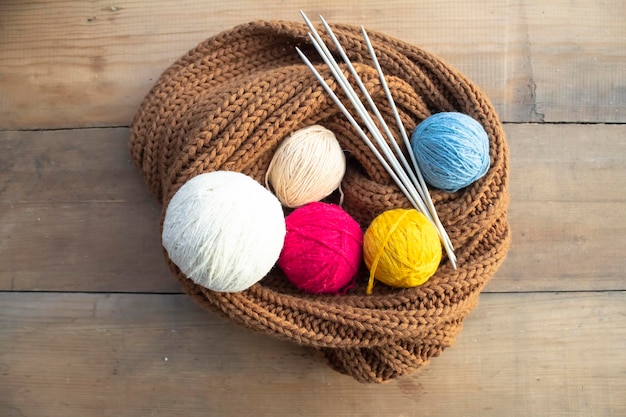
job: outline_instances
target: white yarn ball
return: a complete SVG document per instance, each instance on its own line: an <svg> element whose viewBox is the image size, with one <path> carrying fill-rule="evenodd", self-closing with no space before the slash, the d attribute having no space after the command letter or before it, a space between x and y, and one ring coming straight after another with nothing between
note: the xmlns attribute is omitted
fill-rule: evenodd
<svg viewBox="0 0 626 417"><path fill-rule="evenodd" d="M320 125L313 125L297 131L283 141L276 151L268 168L266 176L266 185L270 185L279 200L287 207L296 208L311 202L319 201L326 197L339 187L345 173L346 167L345 155L333 132Z"/></svg>
<svg viewBox="0 0 626 417"><path fill-rule="evenodd" d="M283 246L286 229L281 204L273 194L253 179L239 172L216 171L194 177L182 186L174 195L167 208L163 226L162 241L169 257L185 275L196 283L214 291L225 292L235 292L245 290L263 278L271 269L278 259Z"/></svg>

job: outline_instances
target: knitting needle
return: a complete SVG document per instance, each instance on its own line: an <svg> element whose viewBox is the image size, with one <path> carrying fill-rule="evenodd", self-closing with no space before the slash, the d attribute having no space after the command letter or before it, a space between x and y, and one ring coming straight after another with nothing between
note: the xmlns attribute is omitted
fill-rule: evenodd
<svg viewBox="0 0 626 417"><path fill-rule="evenodd" d="M418 183L407 161L399 147L385 120L382 116L357 72L334 33L324 18L320 15L320 19L326 31L329 35L332 41L339 52L343 60L347 65L358 86L363 93L371 109L374 113L384 130L397 156L404 166L405 172L409 173L414 184ZM422 191L418 187L417 190L422 198L423 199ZM392 110L396 111L395 102L392 106Z"/></svg>
<svg viewBox="0 0 626 417"><path fill-rule="evenodd" d="M305 55L297 47L298 53L339 107L394 180L416 208L426 215L435 225L452 265L456 268L456 258L453 252L451 242L437 215L425 185L423 181L416 180L396 142L357 73L334 34L324 19L320 16L323 24L366 98L368 103L386 131L389 138L397 153L401 155L406 170L403 170L371 118L332 55L306 15L301 11L303 17L311 31L309 35L318 52L331 71L339 85L340 85L388 159L394 170L390 167L373 145L370 140L314 67ZM406 144L408 140L406 133L402 125L396 108L368 37L363 28L362 29L369 49L389 100L397 122ZM425 208L421 197L427 196L428 209ZM413 183L409 182L406 172L411 173ZM415 191L419 192L419 197L415 196ZM421 177L421 173L417 170L418 176ZM400 174L401 180L395 173Z"/></svg>
<svg viewBox="0 0 626 417"><path fill-rule="evenodd" d="M382 135L358 98L354 90L343 74L334 58L319 35L310 21L303 12L301 12L305 21L312 32L309 36L321 57L328 66L338 83L342 88L353 105L355 109L361 116L363 120L381 148L383 152L395 169L396 173L400 175L403 186L401 188L409 198L414 206L423 213L426 214L436 227L452 263L455 267L455 258L452 251L450 241L442 226L433 221L430 211L425 209L423 203L415 194L415 187L411 188L405 171L400 168L397 160L390 152L389 147L382 137ZM394 181L401 185L396 179L394 175ZM367 143L369 139L365 138ZM409 191L408 195L405 191Z"/></svg>
<svg viewBox="0 0 626 417"><path fill-rule="evenodd" d="M308 58L297 46L296 50L304 62L318 80L322 86L329 95L333 101L339 108L364 141L384 168L398 185L405 195L409 195L408 191L393 169L389 165L385 159L374 145L366 134L332 89L327 83Z"/></svg>
<svg viewBox="0 0 626 417"><path fill-rule="evenodd" d="M361 25L361 30L375 67L379 75L380 80L395 117L397 126L401 133L404 144L408 150L411 146L408 137L404 128L397 109L376 54L365 28ZM417 188L424 191L423 197L436 224L437 228L444 229L439 218L427 188L425 181L416 160L415 156L412 152L408 152L415 172L417 174L419 185ZM445 236L451 249L454 248L446 232ZM452 262L454 267L456 268L455 262Z"/></svg>
<svg viewBox="0 0 626 417"><path fill-rule="evenodd" d="M378 119L403 166L405 171L410 175L410 179L421 198L420 208L424 211L426 211L429 218L440 232L442 239L453 249L450 239L442 225L438 216L435 208L422 175L412 152L408 152L413 165L413 170L409 165L396 140L375 104L357 72L334 33L324 18L320 15L320 20L331 39L364 95L370 107ZM401 133L407 150L411 148L406 132L403 126L396 106L387 84L385 77L365 28L361 25L361 30L365 41L373 61L396 121L397 126ZM423 210L425 203L428 210ZM415 177L414 170L417 174L418 178ZM451 261L455 267L455 260Z"/></svg>
<svg viewBox="0 0 626 417"><path fill-rule="evenodd" d="M296 47L296 50L304 62L318 80L322 86L342 112L364 141L384 168L390 175L394 181L399 187L404 194L408 197L415 208L417 204L404 184L396 174L394 170L380 153L348 110L324 79L311 62L301 50ZM456 267L456 259L452 250L448 248L444 240L443 243L449 258L453 266Z"/></svg>
<svg viewBox="0 0 626 417"><path fill-rule="evenodd" d="M331 53L306 15L301 11L304 19L311 31L309 35L313 44L337 81L374 138L381 149L389 164L393 167L393 171L399 176L407 197L418 210L430 217L429 213L425 207L423 202L408 178L405 171L400 167L397 160L393 155L388 145L367 111L337 63ZM367 135L365 141L369 142Z"/></svg>

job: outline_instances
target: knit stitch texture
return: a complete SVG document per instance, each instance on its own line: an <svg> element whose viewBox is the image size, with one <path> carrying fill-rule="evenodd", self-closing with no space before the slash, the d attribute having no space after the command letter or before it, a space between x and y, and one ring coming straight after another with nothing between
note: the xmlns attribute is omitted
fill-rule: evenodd
<svg viewBox="0 0 626 417"><path fill-rule="evenodd" d="M485 177L454 194L430 190L436 209L454 245L459 269L453 269L445 256L438 271L424 285L409 289L393 289L379 282L370 296L365 295L368 273L362 266L356 285L343 296L307 294L295 288L277 268L248 290L235 293L215 293L191 282L166 256L167 264L191 298L203 306L249 328L313 348L324 356L332 368L363 382L382 382L412 372L453 344L465 317L477 305L480 292L506 257L510 236L507 220L508 150L500 121L489 100L471 81L436 57L419 48L380 33L370 32L370 37L408 133L422 120L436 111L455 111L466 113L481 123L489 136L491 166ZM347 171L342 183L344 209L366 228L376 215L393 208L411 208L410 204L293 49L298 45L311 59L339 97L344 96L310 44L304 23L255 21L235 27L206 40L177 60L164 72L143 101L132 124L130 143L132 159L141 171L150 190L163 205L163 215L174 193L188 180L202 173L218 170L241 171L263 184L268 165L281 140L296 130L317 123L333 131L347 155ZM358 27L333 25L334 31L390 126L396 125ZM325 41L329 42L322 27L318 28Z"/></svg>

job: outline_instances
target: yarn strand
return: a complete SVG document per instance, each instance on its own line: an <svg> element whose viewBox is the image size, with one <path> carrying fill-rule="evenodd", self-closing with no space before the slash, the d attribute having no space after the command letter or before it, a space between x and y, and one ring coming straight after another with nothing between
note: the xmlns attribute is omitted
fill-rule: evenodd
<svg viewBox="0 0 626 417"><path fill-rule="evenodd" d="M368 295L372 294L375 281L375 275L377 267L381 257L385 251L390 238L404 219L410 212L406 210L393 224L388 230L383 241L382 241L378 250L373 260L370 268L370 272L369 279L366 291Z"/></svg>

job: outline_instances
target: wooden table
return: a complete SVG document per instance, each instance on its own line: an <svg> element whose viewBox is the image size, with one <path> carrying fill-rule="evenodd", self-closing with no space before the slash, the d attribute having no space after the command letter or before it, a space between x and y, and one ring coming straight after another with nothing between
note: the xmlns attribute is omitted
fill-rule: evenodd
<svg viewBox="0 0 626 417"><path fill-rule="evenodd" d="M422 2L381 1L199 1L4 1L0 2L0 178L0 416L416 416L626 416L626 90L626 3L621 0L596 1L494 0ZM514 240L508 259L487 288L454 347L415 374L383 385L363 385L332 371L303 348L251 332L204 311L189 300L165 268L158 234L159 208L128 158L128 125L142 98L166 66L200 41L234 25L256 19L300 20L299 8L333 22L361 24L423 47L461 70L489 95L504 122L511 151L510 221Z"/></svg>

